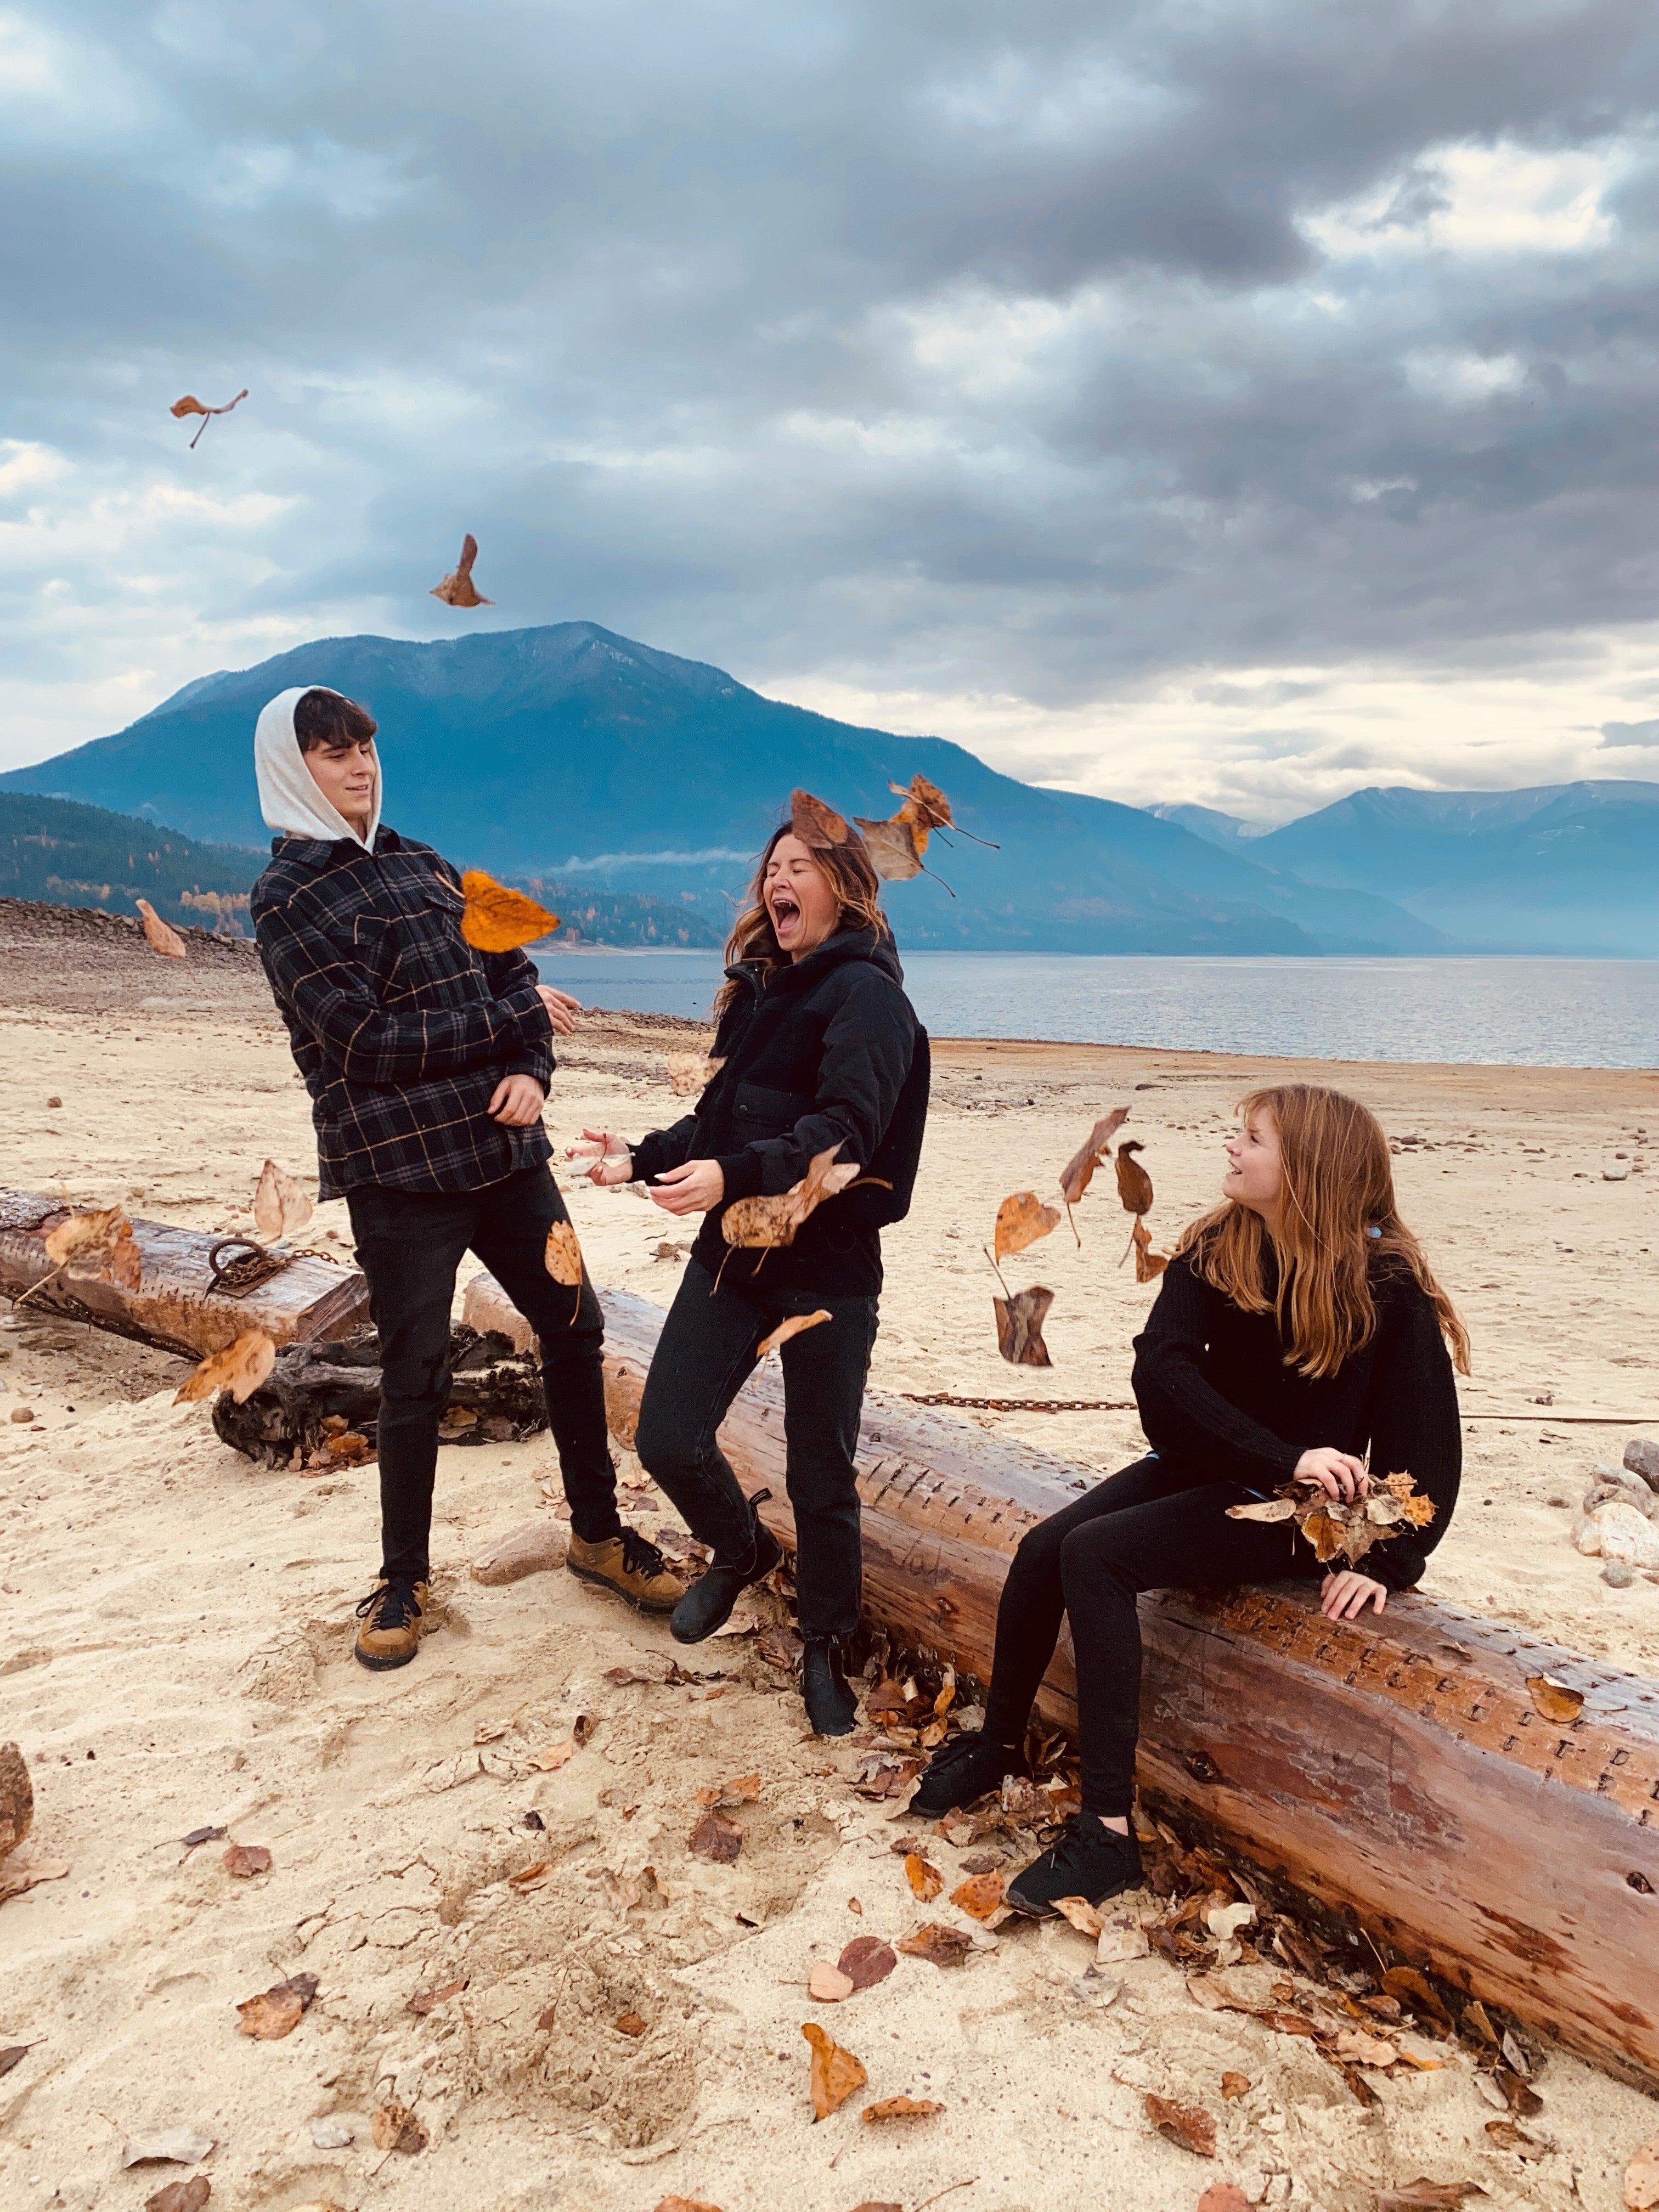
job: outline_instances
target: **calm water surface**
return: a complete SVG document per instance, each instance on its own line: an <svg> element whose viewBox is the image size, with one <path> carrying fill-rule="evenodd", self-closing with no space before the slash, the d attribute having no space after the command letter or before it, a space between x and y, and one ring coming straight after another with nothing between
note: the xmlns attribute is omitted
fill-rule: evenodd
<svg viewBox="0 0 1659 2212"><path fill-rule="evenodd" d="M1212 958L936 952L904 955L908 988L925 1024L935 1036L1018 1037L1337 1059L1644 1067L1659 1063L1659 962L1557 958ZM592 1005L704 1017L724 971L714 953L561 951L538 960L544 979Z"/></svg>

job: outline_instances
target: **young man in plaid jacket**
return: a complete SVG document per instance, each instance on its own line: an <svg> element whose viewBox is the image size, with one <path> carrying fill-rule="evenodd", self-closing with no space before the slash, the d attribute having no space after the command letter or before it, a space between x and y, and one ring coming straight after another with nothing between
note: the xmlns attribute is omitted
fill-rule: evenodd
<svg viewBox="0 0 1659 2212"><path fill-rule="evenodd" d="M323 1200L344 1196L380 1342L382 1386L379 1438L383 1554L380 1581L361 1606L356 1656L372 1669L401 1667L416 1655L427 1612L429 1533L440 1421L447 1400L451 1310L459 1260L471 1248L538 1333L550 1427L573 1517L567 1565L647 1612L670 1611L684 1590L657 1549L620 1522L603 1400L601 1310L586 1279L575 1290L555 1283L544 1264L547 1230L567 1213L548 1165L552 1152L540 1118L554 1065L551 1035L574 1030L576 1002L542 986L525 953L479 954L461 936L463 896L457 872L434 851L381 825L375 721L357 703L316 686L283 692L260 714L255 744L263 816L280 833L251 899L258 951L313 1102Z"/></svg>

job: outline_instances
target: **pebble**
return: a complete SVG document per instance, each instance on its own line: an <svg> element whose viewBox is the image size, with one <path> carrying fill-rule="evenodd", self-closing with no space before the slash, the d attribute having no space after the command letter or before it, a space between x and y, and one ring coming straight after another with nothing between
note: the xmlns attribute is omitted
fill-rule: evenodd
<svg viewBox="0 0 1659 2212"><path fill-rule="evenodd" d="M24 1424L33 1422L34 1415L33 1409L26 1405L12 1408L9 1418L13 1423Z"/></svg>
<svg viewBox="0 0 1659 2212"><path fill-rule="evenodd" d="M331 2117L313 2118L310 2124L310 2135L314 2146L321 2149L338 2149L349 2147L355 2141L355 2130L348 2123Z"/></svg>
<svg viewBox="0 0 1659 2212"><path fill-rule="evenodd" d="M1601 1577L1605 1583L1613 1588L1621 1589L1632 1586L1637 1578L1637 1569L1624 1560L1610 1559L1604 1563Z"/></svg>

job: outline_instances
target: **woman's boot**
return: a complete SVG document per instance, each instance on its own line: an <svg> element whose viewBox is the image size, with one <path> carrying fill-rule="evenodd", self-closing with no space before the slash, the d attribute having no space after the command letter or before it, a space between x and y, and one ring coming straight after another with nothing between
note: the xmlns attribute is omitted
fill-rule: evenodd
<svg viewBox="0 0 1659 2212"><path fill-rule="evenodd" d="M748 1501L750 1516L750 1540L734 1559L722 1562L718 1554L702 1577L691 1583L674 1607L669 1623L672 1636L683 1644L696 1644L711 1636L727 1621L743 1589L762 1580L782 1561L781 1547L761 1522L756 1508L771 1494L764 1488Z"/></svg>
<svg viewBox="0 0 1659 2212"><path fill-rule="evenodd" d="M805 1636L802 1680L803 1695L809 1723L815 1735L836 1736L849 1734L856 1722L856 1700L844 1674L840 1638L817 1634Z"/></svg>

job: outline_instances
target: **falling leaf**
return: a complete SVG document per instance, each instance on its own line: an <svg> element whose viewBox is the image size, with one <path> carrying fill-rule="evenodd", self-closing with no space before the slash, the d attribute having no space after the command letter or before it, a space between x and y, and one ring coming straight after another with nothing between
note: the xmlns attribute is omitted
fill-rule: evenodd
<svg viewBox="0 0 1659 2212"><path fill-rule="evenodd" d="M1527 1678L1527 1684L1534 1709L1544 1717L1556 1723L1567 1723L1577 1718L1584 1703L1584 1694L1546 1673Z"/></svg>
<svg viewBox="0 0 1659 2212"><path fill-rule="evenodd" d="M648 2033L648 2024L641 2014L630 2009L619 2015L613 2024L617 2031L631 2038L639 2038Z"/></svg>
<svg viewBox="0 0 1659 2212"><path fill-rule="evenodd" d="M1060 1186L1067 1210L1079 1202L1086 1192L1097 1167L1109 1156L1110 1141L1127 1117L1127 1109L1120 1107L1096 1122L1086 1140L1060 1173Z"/></svg>
<svg viewBox="0 0 1659 2212"><path fill-rule="evenodd" d="M943 1889L943 1877L934 1867L920 1854L913 1852L905 1856L904 1869L910 1887L919 1901L925 1903L932 1900Z"/></svg>
<svg viewBox="0 0 1659 2212"><path fill-rule="evenodd" d="M396 2151L413 2154L426 2148L429 2133L408 2106L393 2100L379 2109L372 2118L371 2132L375 2147L384 2152Z"/></svg>
<svg viewBox="0 0 1659 2212"><path fill-rule="evenodd" d="M696 1802L702 1806L716 1806L726 1808L758 1802L761 1775L757 1771L699 1789L696 1794Z"/></svg>
<svg viewBox="0 0 1659 2212"><path fill-rule="evenodd" d="M266 1158L252 1200L252 1214L256 1227L266 1240L275 1240L304 1225L313 1217L313 1202L299 1179L284 1171L273 1159Z"/></svg>
<svg viewBox="0 0 1659 2212"><path fill-rule="evenodd" d="M236 1403L242 1403L266 1382L276 1363L276 1346L267 1334L258 1329L242 1332L231 1345L205 1358L176 1392L173 1403L197 1402L228 1388Z"/></svg>
<svg viewBox="0 0 1659 2212"><path fill-rule="evenodd" d="M671 1085L676 1096L692 1096L700 1092L725 1064L724 1060L712 1058L700 1052L669 1053L666 1062Z"/></svg>
<svg viewBox="0 0 1659 2212"><path fill-rule="evenodd" d="M560 927L560 918L535 900L498 882L484 871L469 868L461 875L465 902L460 932L466 943L482 952L497 953L510 951L538 939Z"/></svg>
<svg viewBox="0 0 1659 2212"><path fill-rule="evenodd" d="M188 956L185 940L173 928L160 917L148 900L139 896L135 902L142 919L143 934L151 949L163 957L182 960Z"/></svg>
<svg viewBox="0 0 1659 2212"><path fill-rule="evenodd" d="M583 1278L583 1261L579 1241L573 1225L567 1220L555 1220L548 1229L544 1249L544 1262L547 1273L556 1283L568 1287L580 1287Z"/></svg>
<svg viewBox="0 0 1659 2212"><path fill-rule="evenodd" d="M807 1986L809 1995L815 2002L827 2003L842 2002L854 1993L856 1986L852 1978L830 1962L821 1960L813 1965L809 1973Z"/></svg>
<svg viewBox="0 0 1659 2212"><path fill-rule="evenodd" d="M782 1194L741 1198L727 1206L721 1222L722 1234L727 1244L741 1249L774 1249L790 1245L797 1231L820 1205L858 1179L860 1170L857 1163L836 1163L841 1143L813 1157L806 1176Z"/></svg>
<svg viewBox="0 0 1659 2212"><path fill-rule="evenodd" d="M104 1267L122 1234L131 1234L131 1224L123 1207L118 1206L74 1213L46 1233L42 1241L46 1257L58 1269L77 1261L83 1270Z"/></svg>
<svg viewBox="0 0 1659 2212"><path fill-rule="evenodd" d="M892 819L873 820L854 817L855 825L860 832L877 875L884 880L908 880L923 872L922 847L912 825L902 815Z"/></svg>
<svg viewBox="0 0 1659 2212"><path fill-rule="evenodd" d="M428 2016L438 2008L465 1991L468 1984L468 1978L462 1978L434 1989L417 1992L408 2000L406 2010L420 2017Z"/></svg>
<svg viewBox="0 0 1659 2212"><path fill-rule="evenodd" d="M200 2212L211 2195L211 2183L206 2175L195 2175L187 2179L166 2184L145 2199L145 2212Z"/></svg>
<svg viewBox="0 0 1659 2212"><path fill-rule="evenodd" d="M799 788L791 793L791 834L807 846L821 849L848 844L852 834L846 819L811 794Z"/></svg>
<svg viewBox="0 0 1659 2212"><path fill-rule="evenodd" d="M246 387L229 402L219 406L208 406L188 393L173 403L169 411L176 420L198 415L204 418L190 443L190 450L194 450L205 429L208 419L228 414L250 394Z"/></svg>
<svg viewBox="0 0 1659 2212"><path fill-rule="evenodd" d="M1103 1931L1104 1922L1097 1908L1085 1898L1079 1895L1058 1899L1054 1901L1054 1908L1074 1929L1097 1942Z"/></svg>
<svg viewBox="0 0 1659 2212"><path fill-rule="evenodd" d="M142 1256L129 1226L121 1231L111 1249L108 1271L111 1280L127 1291L138 1291L142 1282Z"/></svg>
<svg viewBox="0 0 1659 2212"><path fill-rule="evenodd" d="M864 1936L851 1939L836 1961L838 1971L852 1983L854 1990L862 1990L877 1985L892 1973L896 1963L895 1953L888 1944L878 1938Z"/></svg>
<svg viewBox="0 0 1659 2212"><path fill-rule="evenodd" d="M899 1941L896 1946L898 1952L924 1959L941 1967L957 1966L972 1952L975 1940L964 1930L932 1923L926 1923Z"/></svg>
<svg viewBox="0 0 1659 2212"><path fill-rule="evenodd" d="M1488 2193L1474 2181L1441 2183L1421 2178L1393 2191L1379 2191L1376 2198L1376 2212L1456 2212L1468 2197L1484 2197Z"/></svg>
<svg viewBox="0 0 1659 2212"><path fill-rule="evenodd" d="M1202 2107L1184 2105L1150 2092L1143 2094L1144 2110L1155 2130L1167 2139L1201 2157L1215 2156L1215 2122Z"/></svg>
<svg viewBox="0 0 1659 2212"><path fill-rule="evenodd" d="M317 1993L318 1977L304 1973L279 1983L238 2005L239 2032L257 2040L284 2039L298 2024Z"/></svg>
<svg viewBox="0 0 1659 2212"><path fill-rule="evenodd" d="M868 2081L865 2068L854 2056L838 2045L817 2023L804 2023L801 2033L812 2049L810 2084L816 2122L830 2116Z"/></svg>
<svg viewBox="0 0 1659 2212"><path fill-rule="evenodd" d="M574 1738L543 1748L528 1755L526 1763L533 1771L550 1773L559 1771L574 1754L576 1747Z"/></svg>
<svg viewBox="0 0 1659 2212"><path fill-rule="evenodd" d="M1047 1286L1035 1285L1006 1297L994 1297L999 1349L1003 1358L1010 1364L1048 1369L1053 1364L1042 1335L1042 1327L1055 1295Z"/></svg>
<svg viewBox="0 0 1659 2212"><path fill-rule="evenodd" d="M1132 1155L1145 1149L1138 1139L1126 1139L1119 1145L1115 1162L1115 1175L1121 1201L1125 1211L1138 1217L1142 1216L1151 1210L1154 1202L1153 1188L1150 1176Z"/></svg>
<svg viewBox="0 0 1659 2212"><path fill-rule="evenodd" d="M1221 2094L1224 2101L1235 2101L1248 2094L1252 2085L1249 2078L1242 2073L1230 2069L1224 2072L1221 2077Z"/></svg>
<svg viewBox="0 0 1659 2212"><path fill-rule="evenodd" d="M988 1921L1003 1907L1006 1886L1002 1876L995 1872L969 1877L951 1893L951 1903L978 1921Z"/></svg>
<svg viewBox="0 0 1659 2212"><path fill-rule="evenodd" d="M1000 1203L996 1217L994 1242L994 1258L998 1262L1012 1253L1018 1253L1051 1232L1061 1218L1060 1211L1044 1205L1033 1192L1026 1191L1010 1195Z"/></svg>
<svg viewBox="0 0 1659 2212"><path fill-rule="evenodd" d="M809 1314L787 1316L762 1339L757 1349L757 1359L763 1359L803 1332L830 1321L833 1317L828 1309L819 1309Z"/></svg>
<svg viewBox="0 0 1659 2212"><path fill-rule="evenodd" d="M1169 1266L1169 1255L1153 1252L1151 1248L1152 1240L1142 1222L1137 1218L1131 1232L1131 1242L1135 1255L1136 1281L1140 1284L1158 1279Z"/></svg>
<svg viewBox="0 0 1659 2212"><path fill-rule="evenodd" d="M881 2100L865 2107L860 2117L864 2123L878 2123L896 2119L926 2118L936 2116L945 2109L941 2103L929 2100L917 2100L901 2094Z"/></svg>
<svg viewBox="0 0 1659 2212"><path fill-rule="evenodd" d="M1236 2183L1216 2183L1206 2189L1198 2201L1196 2212L1250 2212L1250 2200Z"/></svg>
<svg viewBox="0 0 1659 2212"><path fill-rule="evenodd" d="M183 2126L131 2136L124 2145L120 2163L124 2169L147 2163L167 2162L196 2165L213 2150L215 2140Z"/></svg>
<svg viewBox="0 0 1659 2212"><path fill-rule="evenodd" d="M437 597L447 605L466 609L495 603L477 592L471 572L479 550L475 538L469 532L464 538L460 556L456 568L445 576L439 586L432 588L429 595Z"/></svg>
<svg viewBox="0 0 1659 2212"><path fill-rule="evenodd" d="M710 1808L696 1825L687 1842L692 1855L714 1863L725 1864L734 1863L740 1854L744 1835L741 1826L726 1817L717 1808Z"/></svg>
<svg viewBox="0 0 1659 2212"><path fill-rule="evenodd" d="M1659 2204L1659 2136L1638 2149L1626 2167L1623 2183L1624 2203L1629 2212L1652 2212ZM1503 2124L1488 2124L1494 2128Z"/></svg>
<svg viewBox="0 0 1659 2212"><path fill-rule="evenodd" d="M271 1852L264 1846L232 1844L223 1852L222 1863L228 1874L241 1878L249 1878L269 1871L273 1863Z"/></svg>

